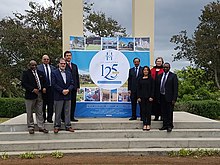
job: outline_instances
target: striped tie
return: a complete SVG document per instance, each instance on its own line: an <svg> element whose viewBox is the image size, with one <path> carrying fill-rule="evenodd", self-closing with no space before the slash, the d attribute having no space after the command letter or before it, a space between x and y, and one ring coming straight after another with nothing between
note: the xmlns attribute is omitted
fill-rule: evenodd
<svg viewBox="0 0 220 165"><path fill-rule="evenodd" d="M33 72L37 85L38 89L41 90L41 86L39 78L37 74L36 70L33 70Z"/></svg>

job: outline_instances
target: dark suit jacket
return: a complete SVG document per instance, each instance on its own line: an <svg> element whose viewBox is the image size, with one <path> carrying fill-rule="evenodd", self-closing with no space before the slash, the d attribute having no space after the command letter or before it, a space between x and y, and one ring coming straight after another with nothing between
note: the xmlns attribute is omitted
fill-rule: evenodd
<svg viewBox="0 0 220 165"><path fill-rule="evenodd" d="M42 72L44 73L44 74L46 78L46 74L43 64L41 64L37 66L37 69ZM52 76L52 71L56 69L54 66L50 65L49 66L51 70L51 74ZM47 82L47 83L49 87L49 82ZM48 81L47 78L46 81Z"/></svg>
<svg viewBox="0 0 220 165"><path fill-rule="evenodd" d="M52 72L52 86L54 90L54 100L58 101L59 100L71 100L71 91L73 90L74 86L74 82L72 76L72 75L69 71L65 70L66 76L66 84L64 81L62 77L61 73L59 69L57 69ZM62 91L65 89L69 89L70 92L66 95L63 95Z"/></svg>
<svg viewBox="0 0 220 165"><path fill-rule="evenodd" d="M77 65L71 62L72 70L68 64L66 66L66 70L71 72L72 74L73 80L75 84L74 90L77 90L75 89L80 88L79 76L78 69Z"/></svg>
<svg viewBox="0 0 220 165"><path fill-rule="evenodd" d="M136 76L135 67L129 69L128 85L128 90L131 90L131 92L137 92L137 88L138 80L140 77L143 77L143 71L142 73L143 67L140 66L137 78Z"/></svg>
<svg viewBox="0 0 220 165"><path fill-rule="evenodd" d="M37 98L39 96L33 92L33 90L39 88L37 87L37 83L35 79L35 78L31 69L27 69L29 70L23 72L21 84L24 89L26 90L25 93L25 99L29 99L32 100ZM46 80L46 79L43 72L37 70L37 73L40 81L41 87L41 88L45 88L47 87Z"/></svg>
<svg viewBox="0 0 220 165"><path fill-rule="evenodd" d="M170 71L166 81L165 86L165 97L167 102L169 102L176 101L178 96L178 82L177 75L171 72ZM158 99L160 98L160 87L161 81L163 74L160 74L158 77L156 84L156 90L157 90L156 94Z"/></svg>

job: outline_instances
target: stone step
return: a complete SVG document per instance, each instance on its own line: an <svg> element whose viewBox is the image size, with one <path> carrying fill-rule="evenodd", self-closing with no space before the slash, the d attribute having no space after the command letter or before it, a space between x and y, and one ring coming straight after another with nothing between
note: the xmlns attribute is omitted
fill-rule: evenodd
<svg viewBox="0 0 220 165"><path fill-rule="evenodd" d="M106 155L146 155L153 156L151 155L160 156L167 156L169 152L174 151L178 151L182 149L183 148L133 148L129 149L83 149L65 150L53 150L35 151L30 151L36 155L41 154L47 155L45 154L50 154L53 152L59 151L60 152L64 154L84 155ZM8 155L12 155L16 156L24 153L28 151L15 151L13 152L6 152ZM210 150L220 150L220 148L201 148L199 149ZM186 148L192 150L196 150L199 148ZM4 154L5 152L1 152L0 151L0 155Z"/></svg>
<svg viewBox="0 0 220 165"><path fill-rule="evenodd" d="M72 127L76 129L77 130L98 130L117 129L142 129L143 124L142 123L141 121L122 121L124 122L116 121L113 122L109 121L110 122L106 121L100 122L96 121L98 122L82 122L72 123ZM220 122L174 122L174 125L175 129L220 129ZM0 124L0 132L16 132L27 131L27 127L26 124ZM158 129L162 126L162 122L160 121L153 121L151 125L151 128L154 129ZM53 124L47 123L45 125L47 129L52 130L53 128Z"/></svg>
<svg viewBox="0 0 220 165"><path fill-rule="evenodd" d="M220 138L120 138L108 139L75 139L53 140L40 140L18 141L0 141L0 152L25 151L33 151L54 150L62 150L85 149L121 149L144 148L220 148Z"/></svg>
<svg viewBox="0 0 220 165"><path fill-rule="evenodd" d="M160 131L157 129L152 129L149 131L144 131L141 129L127 129L121 130L115 129L117 130L77 130L73 133L72 133L65 131L61 131L57 134L54 134L53 131L50 131L49 134L44 134L37 131L36 130L34 135L31 135L27 132L0 132L0 141L15 141L20 140L18 141L35 140L52 140L57 139L55 140L64 139L90 139L111 138L202 138L200 137L207 138L220 138L220 129L173 129L172 133L168 133L165 131Z"/></svg>

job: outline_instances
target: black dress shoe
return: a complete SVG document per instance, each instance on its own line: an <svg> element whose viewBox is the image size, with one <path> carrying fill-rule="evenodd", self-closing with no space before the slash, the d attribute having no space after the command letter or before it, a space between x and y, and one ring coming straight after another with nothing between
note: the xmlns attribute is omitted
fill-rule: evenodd
<svg viewBox="0 0 220 165"><path fill-rule="evenodd" d="M48 123L53 123L53 120L47 120Z"/></svg>
<svg viewBox="0 0 220 165"><path fill-rule="evenodd" d="M46 129L39 129L39 132L47 133L50 132Z"/></svg>
<svg viewBox="0 0 220 165"><path fill-rule="evenodd" d="M73 122L78 122L78 120L74 118L70 120Z"/></svg>
<svg viewBox="0 0 220 165"><path fill-rule="evenodd" d="M167 130L167 127L162 127L158 130Z"/></svg>
<svg viewBox="0 0 220 165"><path fill-rule="evenodd" d="M137 118L132 117L128 120L137 120Z"/></svg>
<svg viewBox="0 0 220 165"><path fill-rule="evenodd" d="M34 129L29 129L29 134L34 134Z"/></svg>
<svg viewBox="0 0 220 165"><path fill-rule="evenodd" d="M168 129L167 127L167 132L171 132L172 130L173 129L169 127Z"/></svg>

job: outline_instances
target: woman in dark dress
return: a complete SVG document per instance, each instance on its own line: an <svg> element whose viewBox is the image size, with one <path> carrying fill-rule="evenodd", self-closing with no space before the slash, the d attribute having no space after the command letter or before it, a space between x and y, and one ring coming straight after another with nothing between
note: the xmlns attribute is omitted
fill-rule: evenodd
<svg viewBox="0 0 220 165"><path fill-rule="evenodd" d="M163 72L163 65L164 61L162 57L158 57L157 59L156 57L155 64L156 64L151 70L151 75L152 77L155 81L156 82L158 75L163 74L164 70ZM152 114L156 115L155 116L154 121L158 121L159 117L160 117L160 120L162 120L161 113L161 108L159 102L155 99L154 98L153 105Z"/></svg>
<svg viewBox="0 0 220 165"><path fill-rule="evenodd" d="M148 131L150 130L151 120L151 116L152 104L154 96L154 86L155 84L153 79L150 75L150 69L148 66L144 66L143 69L143 77L141 77L138 81L138 86L137 90L138 102L140 102L142 110L143 122L143 130L147 130Z"/></svg>

